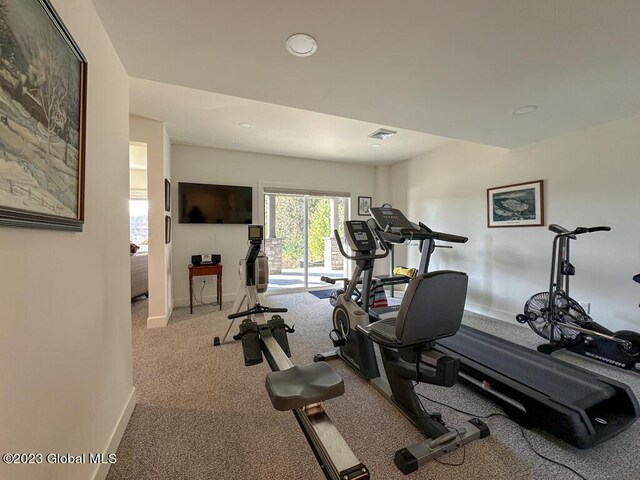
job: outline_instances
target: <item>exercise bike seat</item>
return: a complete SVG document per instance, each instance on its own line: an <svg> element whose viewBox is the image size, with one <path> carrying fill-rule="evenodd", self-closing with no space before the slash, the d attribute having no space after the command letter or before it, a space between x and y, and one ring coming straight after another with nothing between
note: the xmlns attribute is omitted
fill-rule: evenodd
<svg viewBox="0 0 640 480"><path fill-rule="evenodd" d="M344 393L344 381L328 364L322 362L301 366L294 366L288 369L269 373L266 377L266 388L274 408L280 411L286 411L301 408L307 405L324 401L340 396Z"/></svg>
<svg viewBox="0 0 640 480"><path fill-rule="evenodd" d="M468 281L468 277L464 272L448 271L438 271L423 274L413 278L408 287L396 316L386 316L380 320L370 324L366 329L368 335L373 341L382 345L399 348L433 342L438 339L454 335L460 327L463 315Z"/></svg>
<svg viewBox="0 0 640 480"><path fill-rule="evenodd" d="M399 343L399 339L397 339L395 333L397 317L397 310L394 316L381 319L369 325L369 327L373 334L386 338L389 341L395 343Z"/></svg>

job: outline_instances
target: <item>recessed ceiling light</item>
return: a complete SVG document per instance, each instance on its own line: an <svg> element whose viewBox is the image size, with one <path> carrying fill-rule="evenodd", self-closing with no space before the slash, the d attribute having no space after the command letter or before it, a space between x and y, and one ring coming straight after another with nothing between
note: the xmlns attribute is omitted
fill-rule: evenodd
<svg viewBox="0 0 640 480"><path fill-rule="evenodd" d="M370 147L375 148L380 148L382 145L379 143L375 143L370 145L372 146Z"/></svg>
<svg viewBox="0 0 640 480"><path fill-rule="evenodd" d="M240 122L238 125L239 127L244 128L251 128L252 126L253 125L247 122Z"/></svg>
<svg viewBox="0 0 640 480"><path fill-rule="evenodd" d="M525 105L527 106L522 106L515 109L512 113L514 115L524 115L529 114L534 112L539 108L535 105Z"/></svg>
<svg viewBox="0 0 640 480"><path fill-rule="evenodd" d="M313 55L316 51L318 46L316 39L308 34L300 33L290 36L286 41L286 48L292 55L297 56L304 57Z"/></svg>

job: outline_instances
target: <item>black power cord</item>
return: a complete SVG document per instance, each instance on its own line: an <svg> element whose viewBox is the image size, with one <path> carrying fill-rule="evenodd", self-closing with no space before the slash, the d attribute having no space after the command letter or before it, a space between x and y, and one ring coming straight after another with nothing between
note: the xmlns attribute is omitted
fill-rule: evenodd
<svg viewBox="0 0 640 480"><path fill-rule="evenodd" d="M192 293L192 297L195 302L200 304L203 305L208 305L208 303L205 303L203 297L203 292L207 282L204 279L199 295L199 299L198 297L198 293L194 292Z"/></svg>
<svg viewBox="0 0 640 480"><path fill-rule="evenodd" d="M463 440L462 434L461 433L458 429L454 427L449 427L451 428L457 432L459 440L462 445L462 460L458 463L454 463L444 462L438 459L435 459L436 462L442 465L447 466L452 466L456 467L464 465L466 458L466 445Z"/></svg>
<svg viewBox="0 0 640 480"><path fill-rule="evenodd" d="M584 476L569 466L548 457L538 452L525 434L524 429L513 420L503 413L497 412L482 416L459 409L445 403L437 401L415 391L413 384L412 388L418 397L436 404L446 407L455 411L472 417L476 417L482 419L488 419L494 417L502 417L514 423L519 429L523 438L532 452L541 458L549 462L564 468L568 470L578 477L583 480L588 480ZM437 462L444 465L459 466L463 464L465 459L463 447L463 461L459 464L450 464L441 462ZM421 407L426 411L421 401L420 403ZM460 434L457 429L455 429L458 433L459 436Z"/></svg>
<svg viewBox="0 0 640 480"><path fill-rule="evenodd" d="M204 289L206 285L206 281L204 281L200 292L200 302L203 306L204 305L203 294Z"/></svg>

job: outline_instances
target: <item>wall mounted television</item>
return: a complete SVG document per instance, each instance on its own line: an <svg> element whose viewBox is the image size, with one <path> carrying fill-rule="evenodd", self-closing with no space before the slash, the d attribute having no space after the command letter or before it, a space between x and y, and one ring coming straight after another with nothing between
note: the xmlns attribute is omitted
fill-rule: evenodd
<svg viewBox="0 0 640 480"><path fill-rule="evenodd" d="M180 182L178 186L179 202L179 223L230 224L251 224L253 219L252 214L252 187L190 183Z"/></svg>

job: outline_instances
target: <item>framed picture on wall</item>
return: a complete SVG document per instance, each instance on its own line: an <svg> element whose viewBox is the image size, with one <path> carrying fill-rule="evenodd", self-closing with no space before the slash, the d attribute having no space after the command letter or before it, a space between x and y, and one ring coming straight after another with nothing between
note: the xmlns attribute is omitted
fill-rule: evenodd
<svg viewBox="0 0 640 480"><path fill-rule="evenodd" d="M171 243L171 217L165 215L165 244L167 244Z"/></svg>
<svg viewBox="0 0 640 480"><path fill-rule="evenodd" d="M0 6L0 225L78 231L82 231L84 220L85 121L86 106L87 62L84 56L48 0L1 0Z"/></svg>
<svg viewBox="0 0 640 480"><path fill-rule="evenodd" d="M370 208L372 203L372 197L359 196L358 199L358 215L369 215Z"/></svg>
<svg viewBox="0 0 640 480"><path fill-rule="evenodd" d="M544 226L543 180L533 181L534 182L523 183L487 189L488 228L501 227L538 226Z"/></svg>
<svg viewBox="0 0 640 480"><path fill-rule="evenodd" d="M165 211L170 212L171 202L171 186L169 180L165 179L164 189L165 205Z"/></svg>

